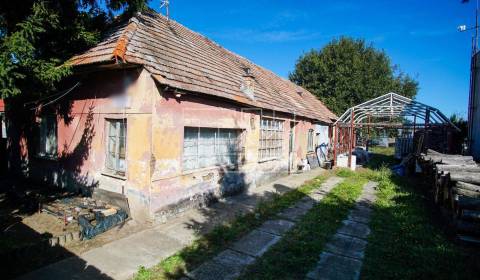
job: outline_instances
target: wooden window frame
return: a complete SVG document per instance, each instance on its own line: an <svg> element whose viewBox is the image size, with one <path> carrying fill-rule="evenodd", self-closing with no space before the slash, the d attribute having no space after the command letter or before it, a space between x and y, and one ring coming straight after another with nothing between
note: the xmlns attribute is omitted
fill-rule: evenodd
<svg viewBox="0 0 480 280"><path fill-rule="evenodd" d="M244 130L236 128L221 128L201 127L185 126L184 129L183 147L182 162L182 168L183 172L192 172L198 170L207 169L216 167L220 167L237 168L241 164L244 152ZM215 163L211 165L205 166L201 166L200 161L200 149L201 133L202 129L207 130L215 130L213 147L214 151ZM236 141L235 148L235 152L227 155L228 156L232 156L235 158L233 164L226 164L217 159L226 155L224 154L217 154L219 151L220 143L218 142L220 138L219 135L221 131L236 132L236 138L232 141ZM187 134L187 130L196 130L197 137L196 144L196 153L195 158L189 160L195 160L195 164L192 168L187 168L184 162L186 157L185 150L185 135ZM229 142L232 139L229 134Z"/></svg>
<svg viewBox="0 0 480 280"><path fill-rule="evenodd" d="M127 141L128 129L128 123L126 118L106 118L105 121L105 125L106 135L105 144L106 148L105 169L107 174L113 175L121 177L125 177L127 170L127 149L128 145ZM110 127L111 123L115 123L115 135L113 136L115 139L115 150L113 160L115 166L109 166L109 158L112 153L110 149L109 141L112 136L110 134ZM120 144L119 146L121 136L120 135L121 124L124 124L124 149L125 151L124 166L123 170L120 166Z"/></svg>
<svg viewBox="0 0 480 280"><path fill-rule="evenodd" d="M262 162L281 159L283 155L284 145L284 133L285 121L281 119L265 117L260 117L260 127L259 141L258 156L259 162Z"/></svg>

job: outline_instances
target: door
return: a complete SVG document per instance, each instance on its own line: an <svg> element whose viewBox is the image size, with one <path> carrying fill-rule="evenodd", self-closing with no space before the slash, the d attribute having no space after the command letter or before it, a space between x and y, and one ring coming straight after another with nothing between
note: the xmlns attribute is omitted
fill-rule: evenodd
<svg viewBox="0 0 480 280"><path fill-rule="evenodd" d="M295 171L296 158L295 153L295 128L297 123L292 121L290 122L289 141L289 166L288 170L290 174L291 173Z"/></svg>

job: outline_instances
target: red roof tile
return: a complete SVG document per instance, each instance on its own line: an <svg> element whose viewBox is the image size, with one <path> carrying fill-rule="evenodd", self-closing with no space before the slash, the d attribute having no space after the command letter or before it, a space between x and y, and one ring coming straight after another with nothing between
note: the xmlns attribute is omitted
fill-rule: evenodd
<svg viewBox="0 0 480 280"><path fill-rule="evenodd" d="M119 58L125 62L143 65L159 83L180 89L222 97L255 107L291 113L329 123L337 117L311 93L297 85L276 75L272 72L261 67L244 58L229 51L212 41L172 20L168 20L162 15L150 12L138 14L127 23L113 30L100 44L80 55L74 57L69 61L74 65L86 65L95 63L112 62ZM241 86L244 82L245 68L249 68L255 80L254 99L250 98L241 90Z"/></svg>

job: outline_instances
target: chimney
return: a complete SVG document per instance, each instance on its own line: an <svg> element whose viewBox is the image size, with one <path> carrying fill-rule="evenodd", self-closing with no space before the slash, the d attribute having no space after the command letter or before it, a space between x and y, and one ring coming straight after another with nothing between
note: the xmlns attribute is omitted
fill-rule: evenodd
<svg viewBox="0 0 480 280"><path fill-rule="evenodd" d="M255 83L255 79L254 75L253 75L250 67L247 66L243 68L243 69L245 73L243 76L243 80L240 89L244 94L252 100L254 100Z"/></svg>

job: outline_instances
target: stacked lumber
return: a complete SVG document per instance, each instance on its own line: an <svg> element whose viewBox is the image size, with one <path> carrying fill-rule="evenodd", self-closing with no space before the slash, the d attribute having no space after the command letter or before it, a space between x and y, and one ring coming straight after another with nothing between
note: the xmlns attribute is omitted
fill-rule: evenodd
<svg viewBox="0 0 480 280"><path fill-rule="evenodd" d="M459 240L470 243L480 244L480 166L475 162L471 156L441 154L433 150L427 150L427 154L420 154L423 169L430 177L432 182L434 201L450 214L452 224L455 228Z"/></svg>

